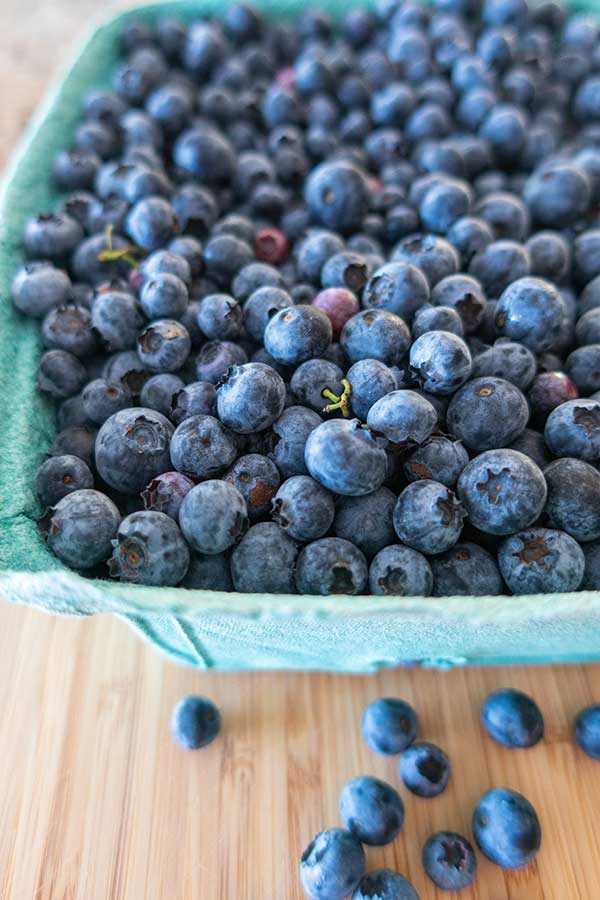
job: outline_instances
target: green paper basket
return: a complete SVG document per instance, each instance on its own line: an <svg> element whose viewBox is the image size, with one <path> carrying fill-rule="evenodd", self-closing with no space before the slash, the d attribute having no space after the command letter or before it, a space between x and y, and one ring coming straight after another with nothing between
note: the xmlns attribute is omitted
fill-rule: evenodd
<svg viewBox="0 0 600 900"><path fill-rule="evenodd" d="M151 23L167 11L188 20L223 7L218 0L178 1L145 6L120 15L94 31L61 83L35 116L7 176L0 206L0 597L60 614L114 613L128 620L144 637L176 661L200 668L239 669L308 669L367 672L386 666L418 664L445 667L464 664L587 661L600 657L600 591L521 597L433 598L258 595L191 590L152 588L86 579L65 568L47 549L35 525L40 509L32 489L35 473L56 430L53 407L36 391L36 366L40 352L39 325L15 313L10 298L11 279L22 258L20 238L25 220L36 212L53 208L58 197L49 172L54 155L67 144L75 128L83 95L92 87L107 85L117 59L117 34L126 19L139 18ZM290 16L305 8L304 0L260 3L267 13ZM340 0L330 0L324 5L334 14L347 8Z"/></svg>

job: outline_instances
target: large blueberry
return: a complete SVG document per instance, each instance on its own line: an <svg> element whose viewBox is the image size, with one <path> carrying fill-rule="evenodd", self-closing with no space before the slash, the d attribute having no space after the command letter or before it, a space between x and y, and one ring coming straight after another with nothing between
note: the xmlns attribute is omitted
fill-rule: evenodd
<svg viewBox="0 0 600 900"><path fill-rule="evenodd" d="M421 797L430 798L438 795L444 791L450 778L450 763L445 753L437 746L428 742L417 742L410 745L403 753L399 762L399 772L403 782L410 791Z"/></svg>
<svg viewBox="0 0 600 900"><path fill-rule="evenodd" d="M185 576L189 563L190 556L188 547L178 526L168 514L152 510L135 512L129 515L120 523L116 537L113 541L114 550L109 563L110 576L128 582L139 584L162 586L173 586L178 584Z"/></svg>
<svg viewBox="0 0 600 900"><path fill-rule="evenodd" d="M262 522L252 526L234 549L231 556L231 572L235 589L239 593L296 593L294 571L299 549L298 544L275 522Z"/></svg>
<svg viewBox="0 0 600 900"><path fill-rule="evenodd" d="M513 594L528 594L576 591L582 582L585 564L585 557L579 544L569 535L562 531L536 527L512 535L503 542L499 550L498 559L503 577Z"/></svg>
<svg viewBox="0 0 600 900"><path fill-rule="evenodd" d="M387 459L385 451L380 442L367 427L356 420L330 420L319 425L309 434L305 447L305 461L310 474L325 487L337 493L353 496L357 496L370 493L380 487L387 475Z"/></svg>
<svg viewBox="0 0 600 900"><path fill-rule="evenodd" d="M396 755L405 751L415 740L418 730L418 722L416 714L411 705L397 698L380 698L370 703L364 710L361 721L361 727L364 740L368 747L375 752L384 755Z"/></svg>
<svg viewBox="0 0 600 900"><path fill-rule="evenodd" d="M341 791L339 802L340 816L345 827L365 844L373 846L381 846L392 842L402 828L404 817L404 805L397 791L388 784L376 778L368 776L359 776L348 782Z"/></svg>
<svg viewBox="0 0 600 900"><path fill-rule="evenodd" d="M516 439L526 426L529 418L529 409L525 397L517 387L504 379L487 376L474 379L466 383L455 393L450 402L447 413L447 421L449 429L453 435L464 443L468 449L479 452L506 446Z"/></svg>
<svg viewBox="0 0 600 900"><path fill-rule="evenodd" d="M153 478L171 469L170 442L174 429L168 419L158 412L141 407L126 409L116 413L106 420L97 435L95 446L95 461L97 470L107 484L124 494L139 494Z"/></svg>
<svg viewBox="0 0 600 900"><path fill-rule="evenodd" d="M192 415L182 421L173 434L171 445L171 456L174 468L193 478L210 478L219 475L233 463L237 455L237 447L232 434L218 419L208 415Z"/></svg>
<svg viewBox="0 0 600 900"><path fill-rule="evenodd" d="M408 390L396 390L386 394L374 403L368 412L367 421L368 426L375 432L380 433L392 443L404 447L423 443L431 434L437 423L437 412L431 403L424 397L414 391Z"/></svg>
<svg viewBox="0 0 600 900"><path fill-rule="evenodd" d="M458 891L470 885L475 880L477 869L477 861L473 847L467 839L453 832L437 832L429 837L423 848L422 855L423 866L427 874L434 884L442 890Z"/></svg>
<svg viewBox="0 0 600 900"><path fill-rule="evenodd" d="M207 480L192 488L184 498L179 511L179 521L184 537L195 551L206 554L214 554L221 553L236 543L243 535L248 527L248 519L246 503L241 493L227 481L217 480Z"/></svg>
<svg viewBox="0 0 600 900"><path fill-rule="evenodd" d="M450 550L431 559L430 563L433 574L433 596L493 596L505 593L505 587L495 557L484 548L472 542L463 542L454 545Z"/></svg>
<svg viewBox="0 0 600 900"><path fill-rule="evenodd" d="M235 432L246 434L265 430L277 420L283 411L285 403L285 385L280 375L268 365L254 362L231 368L218 385L216 394L217 412L221 421Z"/></svg>
<svg viewBox="0 0 600 900"><path fill-rule="evenodd" d="M489 791L480 798L473 815L473 834L480 849L491 861L504 868L512 869L525 865L533 859L541 845L541 827L535 810L529 801L519 793L506 788L496 788Z"/></svg>
<svg viewBox="0 0 600 900"><path fill-rule="evenodd" d="M351 595L363 593L368 579L368 566L364 554L357 547L346 540L332 537L319 539L309 544L301 551L296 564L296 585L299 593L325 595L347 594Z"/></svg>
<svg viewBox="0 0 600 900"><path fill-rule="evenodd" d="M365 871L365 854L360 840L345 829L334 828L318 833L302 854L300 866L300 874L302 885L308 897L312 900L344 900L357 886Z"/></svg>
<svg viewBox="0 0 600 900"><path fill-rule="evenodd" d="M39 523L40 530L44 533L49 546L62 562L75 569L88 569L107 559L112 551L112 541L116 534L121 518L119 511L113 502L105 495L95 490L83 489L66 495L53 507Z"/></svg>
<svg viewBox="0 0 600 900"><path fill-rule="evenodd" d="M524 748L534 746L542 739L544 732L544 720L537 704L524 693L514 689L501 689L488 696L482 705L481 714L481 720L488 734L499 743L510 748Z"/></svg>
<svg viewBox="0 0 600 900"><path fill-rule="evenodd" d="M460 536L466 511L451 490L444 485L431 480L420 480L409 485L400 493L394 512L394 527L400 540L414 549L427 554L443 553L455 544Z"/></svg>

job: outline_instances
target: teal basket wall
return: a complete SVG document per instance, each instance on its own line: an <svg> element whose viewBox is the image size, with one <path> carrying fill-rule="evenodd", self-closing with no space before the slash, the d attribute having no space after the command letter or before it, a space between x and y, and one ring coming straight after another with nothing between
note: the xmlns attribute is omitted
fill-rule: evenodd
<svg viewBox="0 0 600 900"><path fill-rule="evenodd" d="M182 1L141 7L111 20L93 33L60 84L34 118L6 178L0 206L0 596L6 600L30 605L55 613L82 615L113 613L124 617L146 638L176 661L201 668L242 669L292 668L366 672L385 666L420 664L444 667L472 663L489 663L585 661L600 657L600 591L549 596L456 598L330 597L251 595L150 588L82 578L67 569L47 551L34 523L40 511L32 487L36 470L56 430L53 407L37 392L35 372L40 350L37 324L15 313L10 300L10 282L22 258L20 237L26 217L53 207L58 199L49 174L55 152L67 145L78 118L82 98L91 87L108 84L117 59L117 35L126 18L142 18L151 23L167 9L187 20L223 7L219 0ZM306 6L304 0L260 3L267 13L291 16ZM329 0L324 5L334 14L348 6L340 0Z"/></svg>

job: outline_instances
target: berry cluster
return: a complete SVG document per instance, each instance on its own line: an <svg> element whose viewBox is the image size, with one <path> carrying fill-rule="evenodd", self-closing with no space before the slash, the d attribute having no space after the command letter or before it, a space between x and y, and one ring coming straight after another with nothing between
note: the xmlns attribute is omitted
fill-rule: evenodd
<svg viewBox="0 0 600 900"><path fill-rule="evenodd" d="M529 8L524 0L438 0L431 9L409 0L380 0L375 12L355 8L335 27L326 14L310 8L293 24L265 21L259 11L237 3L217 19L128 24L121 36L123 57L110 90L95 90L86 98L72 144L55 159L53 176L66 193L58 209L27 221L23 241L28 260L15 276L12 296L18 311L41 320L40 388L58 403L58 433L35 480L48 544L63 563L81 571L143 584L273 593L430 595L536 593L600 588L600 26L590 15L567 16L554 0Z"/></svg>

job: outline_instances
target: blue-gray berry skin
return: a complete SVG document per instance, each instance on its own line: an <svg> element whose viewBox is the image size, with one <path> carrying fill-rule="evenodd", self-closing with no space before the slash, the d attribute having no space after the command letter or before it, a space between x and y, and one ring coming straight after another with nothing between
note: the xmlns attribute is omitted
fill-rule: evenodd
<svg viewBox="0 0 600 900"><path fill-rule="evenodd" d="M315 540L324 536L329 530L333 522L336 511L333 495L308 475L297 475L285 480L275 495L271 507L271 518L285 530L288 535L294 539L303 542Z"/></svg>
<svg viewBox="0 0 600 900"><path fill-rule="evenodd" d="M194 482L182 473L174 471L163 473L155 477L141 494L145 509L166 513L177 522L181 505L185 496L194 486Z"/></svg>
<svg viewBox="0 0 600 900"><path fill-rule="evenodd" d="M201 748L212 742L219 733L221 721L219 710L212 701L207 698L199 696L188 696L179 701L174 708L171 717L171 731L176 742L186 749L192 750Z"/></svg>
<svg viewBox="0 0 600 900"><path fill-rule="evenodd" d="M380 550L375 556L371 563L369 571L369 588L371 593L375 595L408 596L427 596L431 595L433 584L432 568L428 560L419 552L401 544L392 544Z"/></svg>
<svg viewBox="0 0 600 900"><path fill-rule="evenodd" d="M84 360L94 353L97 348L97 340L92 328L90 312L85 306L69 303L51 309L44 318L41 329L44 346L48 349L58 349L69 352Z"/></svg>
<svg viewBox="0 0 600 900"><path fill-rule="evenodd" d="M67 273L60 269L55 268L50 262L37 261L25 263L17 272L13 280L11 290L14 305L21 312L30 317L41 318L48 314L51 310L67 302L70 293L71 283Z"/></svg>
<svg viewBox="0 0 600 900"><path fill-rule="evenodd" d="M540 515L546 502L547 490L545 480L541 471L531 459L518 451L508 449L488 450L477 456L465 467L458 480L457 493L466 509L472 524L480 530L490 534L504 535L511 534L532 524Z"/></svg>
<svg viewBox="0 0 600 900"><path fill-rule="evenodd" d="M237 456L237 448L232 434L218 419L207 415L193 415L183 421L174 432L171 443L171 456L174 468L193 478L213 478L219 475L233 463Z"/></svg>
<svg viewBox="0 0 600 900"><path fill-rule="evenodd" d="M209 382L216 385L224 376L230 367L246 364L248 360L246 352L240 345L229 341L211 341L205 343L201 348L196 361L196 368L198 381Z"/></svg>
<svg viewBox="0 0 600 900"><path fill-rule="evenodd" d="M308 475L308 470L305 460L305 448L308 437L322 422L322 418L314 411L302 406L293 405L285 409L277 421L273 424L272 431L269 435L266 454L277 466L283 478L288 478L294 475Z"/></svg>
<svg viewBox="0 0 600 900"><path fill-rule="evenodd" d="M505 581L513 594L528 594L576 591L580 586L584 575L585 557L579 544L569 535L562 531L536 527L513 534L504 541L500 547L498 557L500 568Z"/></svg>
<svg viewBox="0 0 600 900"><path fill-rule="evenodd" d="M237 488L244 498L250 520L258 519L268 514L271 509L271 504L278 490L281 480L279 472L275 464L263 454L251 453L239 457L222 478Z"/></svg>
<svg viewBox="0 0 600 900"><path fill-rule="evenodd" d="M542 835L541 828L537 814L530 802L521 794L506 788L496 788L487 792L479 799L473 815L472 827L476 843L484 855L499 867L510 869L517 868L525 865L533 859L540 848Z"/></svg>
<svg viewBox="0 0 600 900"><path fill-rule="evenodd" d="M575 738L577 743L588 756L595 760L600 760L600 705L591 705L581 711L577 716L575 722Z"/></svg>
<svg viewBox="0 0 600 900"><path fill-rule="evenodd" d="M323 391L328 390L337 396L342 395L344 388L342 381L344 373L339 366L327 359L311 359L303 363L295 370L290 381L290 385L294 401L321 413L331 401L324 396Z"/></svg>
<svg viewBox="0 0 600 900"><path fill-rule="evenodd" d="M487 376L470 381L457 391L451 399L447 412L447 422L450 432L457 438L462 441L469 450L480 452L509 445L520 435L526 426L529 418L529 409L526 399L519 389L506 380Z"/></svg>
<svg viewBox="0 0 600 900"><path fill-rule="evenodd" d="M406 787L418 796L425 798L435 797L444 791L448 783L450 775L450 763L445 753L438 746L425 741L411 744L403 753L399 762L399 773Z"/></svg>
<svg viewBox="0 0 600 900"><path fill-rule="evenodd" d="M568 401L555 408L548 417L544 431L544 438L553 454L558 457L569 456L592 462L600 461L600 401L591 399L580 399Z"/></svg>
<svg viewBox="0 0 600 900"><path fill-rule="evenodd" d="M189 302L188 290L185 283L175 274L167 272L158 272L144 282L140 295L140 304L146 316L151 320L166 318L172 318L179 319L185 311Z"/></svg>
<svg viewBox="0 0 600 900"><path fill-rule="evenodd" d="M153 409L170 418L173 397L185 388L185 384L180 377L171 373L159 373L149 378L142 387L140 394L140 401L142 406Z"/></svg>
<svg viewBox="0 0 600 900"><path fill-rule="evenodd" d="M600 590L600 542L596 541L587 543L582 546L585 559L584 577L580 586L582 590Z"/></svg>
<svg viewBox="0 0 600 900"><path fill-rule="evenodd" d="M394 510L394 527L400 540L414 549L426 554L435 554L444 552L455 544L460 536L466 511L453 492L443 484L430 480L421 480L408 485L400 494Z"/></svg>
<svg viewBox="0 0 600 900"><path fill-rule="evenodd" d="M88 569L104 561L110 556L112 549L112 541L116 534L121 518L119 511L113 502L105 495L95 490L83 489L66 495L52 508L40 522L40 528L45 534L48 544L57 557L64 563L74 569Z"/></svg>
<svg viewBox="0 0 600 900"><path fill-rule="evenodd" d="M246 330L255 341L263 342L265 329L271 317L276 313L293 305L292 299L288 292L281 287L265 284L252 291L245 301L243 307L243 319Z"/></svg>
<svg viewBox="0 0 600 900"><path fill-rule="evenodd" d="M393 390L382 397L371 406L367 416L367 426L375 432L382 435L392 443L402 448L420 444L428 439L437 423L437 412L431 403L417 392L409 390Z"/></svg>
<svg viewBox="0 0 600 900"><path fill-rule="evenodd" d="M429 284L423 272L414 264L402 262L390 262L374 271L369 279L363 292L362 303L365 308L381 309L393 313L410 324L414 315L423 305L429 301L430 293Z"/></svg>
<svg viewBox="0 0 600 900"><path fill-rule="evenodd" d="M450 307L458 313L462 321L465 333L469 334L477 330L482 321L487 304L485 294L480 283L474 277L464 274L454 274L444 278L436 284L431 293L431 303L435 306Z"/></svg>
<svg viewBox="0 0 600 900"><path fill-rule="evenodd" d="M106 361L102 369L101 375L108 383L119 383L128 390L132 397L139 396L143 385L150 375L141 362L135 350L126 350L111 354Z"/></svg>
<svg viewBox="0 0 600 900"><path fill-rule="evenodd" d="M413 344L410 350L410 369L425 390L435 394L453 394L470 377L472 364L471 355L467 346L461 338L449 332L439 331L431 331L420 336Z"/></svg>
<svg viewBox="0 0 600 900"><path fill-rule="evenodd" d="M551 462L543 472L548 488L548 496L544 512L549 524L568 533L579 542L593 541L600 538L600 474L596 468L581 460L567 457Z"/></svg>
<svg viewBox="0 0 600 900"><path fill-rule="evenodd" d="M190 546L197 552L207 554L217 554L223 552L240 540L248 527L248 519L246 503L240 492L228 482L220 480L208 480L192 488L184 498L179 511L179 523L184 536Z"/></svg>
<svg viewBox="0 0 600 900"><path fill-rule="evenodd" d="M506 592L497 562L493 555L477 544L470 542L462 542L455 545L447 552L434 557L430 560L433 577L433 596L496 596Z"/></svg>
<svg viewBox="0 0 600 900"><path fill-rule="evenodd" d="M78 393L84 385L86 378L86 371L81 361L71 353L57 349L46 351L40 359L38 366L38 385L40 389L56 400L71 397Z"/></svg>
<svg viewBox="0 0 600 900"><path fill-rule="evenodd" d="M498 334L508 337L523 344L536 353L553 349L560 340L566 309L564 301L558 289L551 283L539 278L525 277L512 282L500 295L495 314L495 323Z"/></svg>
<svg viewBox="0 0 600 900"><path fill-rule="evenodd" d="M137 338L145 323L145 318L135 298L131 295L122 291L113 290L96 294L92 307L92 323L105 347L112 351L134 349Z"/></svg>
<svg viewBox="0 0 600 900"><path fill-rule="evenodd" d="M330 319L318 308L308 305L300 305L285 308L275 313L269 320L264 332L264 347L277 362L287 365L297 365L309 359L322 356L332 341L332 329Z"/></svg>
<svg viewBox="0 0 600 900"><path fill-rule="evenodd" d="M231 573L229 555L225 553L211 555L192 553L187 573L180 584L182 588L231 592L234 588Z"/></svg>
<svg viewBox="0 0 600 900"><path fill-rule="evenodd" d="M459 268L459 255L453 246L445 239L435 235L418 233L409 235L401 240L399 244L393 249L392 260L415 264L425 275L431 288L444 278L457 272Z"/></svg>
<svg viewBox="0 0 600 900"><path fill-rule="evenodd" d="M216 403L216 386L209 382L191 382L174 394L171 400L171 406L168 416L177 426L186 419L194 415L215 415Z"/></svg>
<svg viewBox="0 0 600 900"><path fill-rule="evenodd" d="M403 471L410 482L424 479L431 479L454 489L459 476L469 461L469 456L461 442L442 435L433 434L423 443L407 454L403 463Z"/></svg>
<svg viewBox="0 0 600 900"><path fill-rule="evenodd" d="M382 486L368 495L356 497L341 497L336 504L334 524L334 530L337 537L350 541L364 553L368 560L372 559L378 552L395 541L395 533L393 523L393 514L397 497L389 488Z"/></svg>
<svg viewBox="0 0 600 900"><path fill-rule="evenodd" d="M73 455L83 460L92 471L95 467L94 454L98 430L88 423L82 424L65 426L56 436L48 450L48 456Z"/></svg>
<svg viewBox="0 0 600 900"><path fill-rule="evenodd" d="M473 357L472 378L489 377L498 377L510 382L522 391L526 391L534 379L537 371L537 361L532 351L522 344L503 339Z"/></svg>
<svg viewBox="0 0 600 900"><path fill-rule="evenodd" d="M340 828L332 828L317 834L302 854L300 866L300 876L303 888L310 900L343 900L349 896L359 883L365 872L366 863L364 851L360 840L348 831Z"/></svg>
<svg viewBox="0 0 600 900"><path fill-rule="evenodd" d="M154 477L172 468L169 447L174 428L167 418L156 411L140 407L133 407L116 413L106 420L97 435L95 447L95 461L98 472L107 484L124 494L139 494Z"/></svg>
<svg viewBox="0 0 600 900"><path fill-rule="evenodd" d="M126 219L126 232L135 244L147 251L152 251L163 247L179 232L179 223L174 210L168 200L159 196L150 196L139 200L131 210Z"/></svg>
<svg viewBox="0 0 600 900"><path fill-rule="evenodd" d="M339 160L324 162L312 171L306 181L304 192L305 200L314 218L326 227L344 234L359 230L369 205L369 190L367 178L361 169L349 162Z"/></svg>
<svg viewBox="0 0 600 900"><path fill-rule="evenodd" d="M410 883L402 876L388 869L380 869L369 873L362 878L352 897L352 900L418 900L418 895Z"/></svg>
<svg viewBox="0 0 600 900"><path fill-rule="evenodd" d="M477 861L473 847L467 839L453 832L437 832L429 837L423 848L422 855L423 866L426 873L434 884L442 890L458 891L468 887L475 879L477 871Z"/></svg>
<svg viewBox="0 0 600 900"><path fill-rule="evenodd" d="M77 490L94 488L94 479L91 470L84 461L73 455L64 455L51 457L41 464L37 472L35 483L36 493L43 507L55 506L63 497Z"/></svg>
<svg viewBox="0 0 600 900"><path fill-rule="evenodd" d="M83 230L79 222L65 213L50 213L38 215L27 220L23 234L23 243L27 256L31 259L47 259L53 262L62 262L71 253L83 238Z"/></svg>
<svg viewBox="0 0 600 900"><path fill-rule="evenodd" d="M544 734L544 720L537 704L524 693L514 689L501 689L488 696L482 705L481 714L481 721L489 735L497 742L508 748L527 748L535 745L541 740Z"/></svg>
<svg viewBox="0 0 600 900"><path fill-rule="evenodd" d="M404 320L392 313L382 309L368 309L360 312L350 318L343 327L340 337L340 346L352 364L364 359L376 359L389 366L399 366L410 345L410 332Z"/></svg>
<svg viewBox="0 0 600 900"><path fill-rule="evenodd" d="M186 285L192 284L192 274L200 274L201 267L192 272L192 268L189 259L193 258L198 267L197 257L199 244L193 238L187 237L177 238L170 242L168 250L160 249L147 256L139 266L146 281L156 278L160 278L164 275L175 276ZM187 256L182 254L186 249Z"/></svg>
<svg viewBox="0 0 600 900"><path fill-rule="evenodd" d="M243 312L241 307L234 298L226 294L216 293L205 296L200 302L197 317L197 323L201 331L211 340L235 340L239 337L242 328Z"/></svg>
<svg viewBox="0 0 600 900"><path fill-rule="evenodd" d="M308 544L301 552L296 563L296 585L299 593L325 595L356 595L364 592L368 578L368 566L364 554L350 542L340 538L323 538Z"/></svg>
<svg viewBox="0 0 600 900"><path fill-rule="evenodd" d="M152 372L175 372L183 366L189 355L191 348L191 340L189 334L183 325L174 319L161 319L152 322L142 330L137 339L137 351L143 365Z"/></svg>
<svg viewBox="0 0 600 900"><path fill-rule="evenodd" d="M234 549L231 556L231 572L235 590L241 593L264 593L285 594L296 593L294 573L299 546L280 526L273 522L262 522L252 526Z"/></svg>
<svg viewBox="0 0 600 900"><path fill-rule="evenodd" d="M370 493L382 485L387 476L387 459L385 451L369 429L356 420L330 420L321 424L309 434L305 447L305 460L309 473L325 487L336 493L352 496L357 496Z"/></svg>
<svg viewBox="0 0 600 900"><path fill-rule="evenodd" d="M217 386L216 397L217 414L225 425L237 433L248 434L266 430L279 418L283 411L286 397L284 381L276 371L266 364L254 362L231 368Z"/></svg>
<svg viewBox="0 0 600 900"><path fill-rule="evenodd" d="M358 360L348 371L346 377L351 387L350 403L354 415L362 421L366 421L369 411L375 403L387 394L395 390L398 386L395 371L379 360L371 359Z"/></svg>
<svg viewBox="0 0 600 900"><path fill-rule="evenodd" d="M396 755L402 753L415 741L418 731L418 722L416 714L411 705L397 698L380 698L370 703L364 710L361 721L361 726L363 738L368 747L376 753L384 755Z"/></svg>
<svg viewBox="0 0 600 900"><path fill-rule="evenodd" d="M116 538L112 541L114 549L109 564L111 577L137 584L160 586L175 586L183 579L189 564L189 549L176 522L166 513L146 510L132 513L120 523Z"/></svg>
<svg viewBox="0 0 600 900"><path fill-rule="evenodd" d="M412 323L412 331L413 339L415 340L428 332L437 331L449 332L461 338L464 336L464 327L461 319L458 313L450 307L425 305L416 313Z"/></svg>
<svg viewBox="0 0 600 900"><path fill-rule="evenodd" d="M372 846L381 846L392 842L402 828L404 817L404 805L397 791L389 784L371 776L359 776L348 782L341 791L339 802L339 810L341 819L345 827L363 843Z"/></svg>

